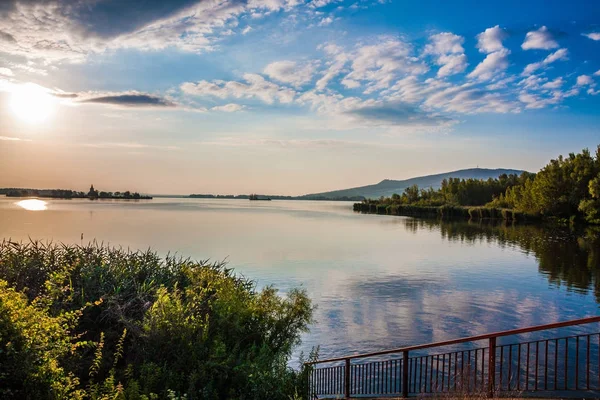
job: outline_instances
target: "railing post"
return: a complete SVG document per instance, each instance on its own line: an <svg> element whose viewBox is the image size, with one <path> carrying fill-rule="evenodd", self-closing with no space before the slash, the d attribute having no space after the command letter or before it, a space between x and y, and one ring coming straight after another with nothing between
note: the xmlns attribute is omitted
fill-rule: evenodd
<svg viewBox="0 0 600 400"><path fill-rule="evenodd" d="M344 385L345 383L344 389L344 393L345 399L350 399L350 395L351 395L350 391L351 385L350 379L351 375L351 369L350 358L346 358L345 361L345 374Z"/></svg>
<svg viewBox="0 0 600 400"><path fill-rule="evenodd" d="M407 398L408 396L408 392L409 372L408 366L409 362L409 354L408 350L403 352L402 373L402 397Z"/></svg>
<svg viewBox="0 0 600 400"><path fill-rule="evenodd" d="M488 392L487 394L489 398L494 397L495 387L495 382L496 350L496 337L490 337L489 340L489 345L488 368Z"/></svg>

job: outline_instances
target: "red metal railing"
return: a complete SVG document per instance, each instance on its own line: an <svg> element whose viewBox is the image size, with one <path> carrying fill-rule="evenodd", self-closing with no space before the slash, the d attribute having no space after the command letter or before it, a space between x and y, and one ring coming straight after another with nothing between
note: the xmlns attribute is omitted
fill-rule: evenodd
<svg viewBox="0 0 600 400"><path fill-rule="evenodd" d="M570 390L600 391L600 333L593 333L523 342L498 345L497 340L505 337L560 328L600 322L600 316L517 329L433 343L405 347L397 349L320 360L306 364L309 369L307 388L311 398L340 397L407 396L426 393L461 392L484 392L490 397L501 392L557 391ZM487 339L488 346L462 349L440 353L430 354L432 349L457 345L470 344Z"/></svg>

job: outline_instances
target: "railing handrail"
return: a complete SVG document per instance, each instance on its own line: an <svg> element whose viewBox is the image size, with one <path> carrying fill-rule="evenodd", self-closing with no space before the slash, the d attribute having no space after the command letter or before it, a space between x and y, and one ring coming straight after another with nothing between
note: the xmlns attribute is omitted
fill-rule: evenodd
<svg viewBox="0 0 600 400"><path fill-rule="evenodd" d="M508 336L539 331L571 326L587 324L596 322L600 322L600 316L589 317L573 320L553 323L509 330L485 334L439 342L410 346L389 350L346 356L314 361L305 363L305 365L310 365L333 362L343 361L353 359L365 358L410 351L451 345L488 339L493 338Z"/></svg>

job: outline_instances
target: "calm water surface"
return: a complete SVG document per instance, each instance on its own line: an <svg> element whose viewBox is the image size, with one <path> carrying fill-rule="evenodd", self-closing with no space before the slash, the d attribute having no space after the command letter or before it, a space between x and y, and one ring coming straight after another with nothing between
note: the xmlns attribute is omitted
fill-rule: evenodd
<svg viewBox="0 0 600 400"><path fill-rule="evenodd" d="M351 203L296 201L251 202L247 200L169 199L136 202L130 201L48 200L44 206L17 203L20 199L0 197L0 238L51 240L55 242L79 243L82 233L86 242L93 240L138 249L152 248L161 253L174 252L197 259L227 260L237 271L263 285L272 284L284 292L292 287L303 286L317 305L316 321L300 348L306 350L319 343L322 356L371 351L441 340L598 314L600 291L600 241L594 231L574 233L528 226L504 226L469 223L443 223L387 216L353 214Z"/></svg>

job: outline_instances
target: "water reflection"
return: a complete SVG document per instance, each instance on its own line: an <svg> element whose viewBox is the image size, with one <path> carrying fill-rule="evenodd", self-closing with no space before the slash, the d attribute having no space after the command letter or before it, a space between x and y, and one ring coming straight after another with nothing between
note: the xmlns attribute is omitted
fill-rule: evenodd
<svg viewBox="0 0 600 400"><path fill-rule="evenodd" d="M47 202L37 199L26 199L28 200L23 200L16 203L15 204L20 207L26 210L31 211L42 211L47 209Z"/></svg>
<svg viewBox="0 0 600 400"><path fill-rule="evenodd" d="M0 196L0 238L51 240L55 242L80 243L82 233L85 239L138 249L152 248L163 255L170 251L197 259L228 260L230 267L263 285L274 285L284 293L291 287L304 287L316 306L315 321L300 350L308 351L312 346L321 345L322 356L379 350L570 319L598 314L600 298L600 243L598 231L592 229L574 230L524 225L501 225L424 220L352 213L352 204L335 202L288 201L254 202L237 200L167 199L156 198L150 202L93 202L77 199L66 201L48 200L48 209L41 213L32 213L14 205L14 200Z"/></svg>
<svg viewBox="0 0 600 400"><path fill-rule="evenodd" d="M477 244L490 243L504 248L511 247L534 256L538 263L539 272L546 276L549 282L557 286L565 285L570 290L584 294L592 291L596 299L600 304L600 227L573 228L550 226L508 224L504 223L444 222L432 220L405 219L403 223L407 231L416 234L420 230L439 230L442 238L449 241Z"/></svg>

